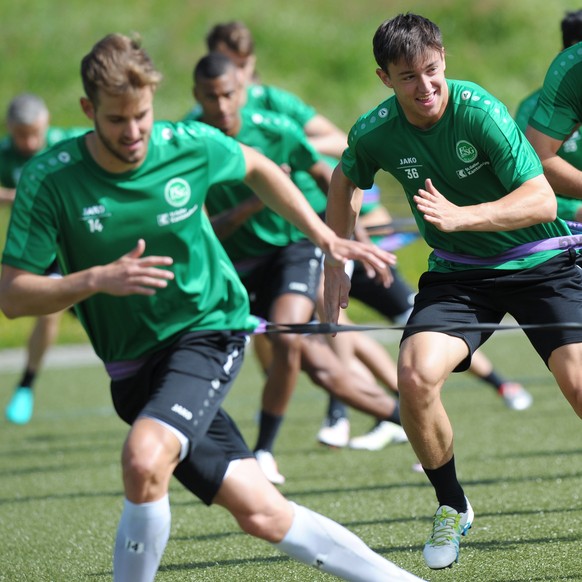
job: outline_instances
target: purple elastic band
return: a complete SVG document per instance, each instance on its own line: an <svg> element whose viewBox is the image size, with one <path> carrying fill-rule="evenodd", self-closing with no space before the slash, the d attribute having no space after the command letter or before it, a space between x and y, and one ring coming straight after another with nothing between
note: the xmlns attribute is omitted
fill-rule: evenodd
<svg viewBox="0 0 582 582"><path fill-rule="evenodd" d="M470 255L459 254L439 249L434 249L434 254L439 258L454 262L476 265L492 265L504 263L513 260L521 258L539 252L551 250L566 250L570 248L578 248L582 247L582 235L566 235L523 244L518 246L498 255L490 257L477 257Z"/></svg>
<svg viewBox="0 0 582 582"><path fill-rule="evenodd" d="M257 315L257 319L259 319L259 323L258 324L252 333L255 334L261 334L266 332L267 328L267 320L259 317Z"/></svg>
<svg viewBox="0 0 582 582"><path fill-rule="evenodd" d="M112 380L120 380L135 375L139 369L145 362L147 358L142 358L134 360L129 360L113 362L106 362L105 367L108 374Z"/></svg>

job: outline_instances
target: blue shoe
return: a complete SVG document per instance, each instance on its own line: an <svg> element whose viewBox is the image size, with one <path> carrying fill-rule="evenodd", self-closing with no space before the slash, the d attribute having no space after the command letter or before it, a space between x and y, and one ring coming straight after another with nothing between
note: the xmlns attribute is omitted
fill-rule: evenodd
<svg viewBox="0 0 582 582"><path fill-rule="evenodd" d="M32 416L34 407L34 394L32 389L28 387L18 387L15 391L7 407L5 412L7 420L12 423L21 425L26 424L29 422Z"/></svg>

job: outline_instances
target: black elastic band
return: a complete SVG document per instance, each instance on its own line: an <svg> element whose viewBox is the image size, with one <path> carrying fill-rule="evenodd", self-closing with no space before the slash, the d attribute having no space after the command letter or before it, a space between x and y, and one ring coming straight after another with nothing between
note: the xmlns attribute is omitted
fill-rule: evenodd
<svg viewBox="0 0 582 582"><path fill-rule="evenodd" d="M379 325L360 325L354 324L350 325L314 322L298 324L283 324L264 322L253 333L258 334L263 333L272 334L276 333L281 334L287 333L304 334L334 334L344 332L384 330L388 331L413 330L441 332L454 331L477 331L490 332L523 329L524 330L540 329L555 330L582 329L582 323L574 322L530 324L492 324L486 323L464 324L459 323L449 324L414 324L397 326Z"/></svg>

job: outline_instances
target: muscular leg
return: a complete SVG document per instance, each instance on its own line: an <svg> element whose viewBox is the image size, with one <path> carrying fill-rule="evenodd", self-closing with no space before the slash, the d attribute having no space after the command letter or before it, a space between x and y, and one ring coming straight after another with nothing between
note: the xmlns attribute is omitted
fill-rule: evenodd
<svg viewBox="0 0 582 582"><path fill-rule="evenodd" d="M265 335L259 334L261 335L254 335L252 339L253 343L254 352L261 368L266 376L272 360L272 348L269 339Z"/></svg>
<svg viewBox="0 0 582 582"><path fill-rule="evenodd" d="M29 422L32 416L34 408L34 396L33 389L36 376L41 367L45 355L50 346L54 343L58 330L62 312L38 317L27 343L27 360L23 374L5 411L7 420L16 424L25 424Z"/></svg>
<svg viewBox="0 0 582 582"><path fill-rule="evenodd" d="M580 364L582 360L582 344L569 344L554 350L549 359L548 365L565 397L577 415L582 419L582 370Z"/></svg>
<svg viewBox="0 0 582 582"><path fill-rule="evenodd" d="M263 389L262 402L263 410L275 415L280 415L284 414L296 384L297 377L300 369L301 345L301 337L296 334L272 334L272 358L266 382ZM313 309L313 304L307 297L290 293L279 296L275 301L270 312L270 321L277 323L304 323L310 320Z"/></svg>
<svg viewBox="0 0 582 582"><path fill-rule="evenodd" d="M446 379L452 371L468 354L468 347L462 339L435 332L422 332L410 336L402 343L398 363L400 401L402 422L413 448L424 468L435 469L443 465L453 457L453 430L441 399L441 389Z"/></svg>
<svg viewBox="0 0 582 582"><path fill-rule="evenodd" d="M32 332L29 338L27 347L28 348L26 369L36 374L40 368L45 355L48 349L55 341L58 331L59 325L63 312L60 312L52 314L38 317Z"/></svg>
<svg viewBox="0 0 582 582"><path fill-rule="evenodd" d="M382 382L387 388L393 392L398 392L397 379L397 369L396 364L384 346L379 343L369 336L363 333L358 333L355 341L356 355L360 359L376 378Z"/></svg>
<svg viewBox="0 0 582 582"><path fill-rule="evenodd" d="M223 482L213 502L222 506L232 514L243 531L273 544L277 549L306 564L345 580L356 582L378 582L388 580L404 582L421 579L399 568L373 551L357 536L339 524L302 506L290 503L267 480L254 460L246 459L237 462Z"/></svg>
<svg viewBox="0 0 582 582"><path fill-rule="evenodd" d="M358 384L358 380L332 350L326 340L318 336L307 336L303 338L302 361L302 367L314 383L320 386L337 398L354 408L378 418L386 418L390 416L396 407L397 402L380 386L375 381L363 384Z"/></svg>
<svg viewBox="0 0 582 582"><path fill-rule="evenodd" d="M122 459L123 479L125 495L124 507L118 527L114 552L114 582L124 582L131 580L142 582L153 581L169 537L171 519L168 495L169 481L178 462L181 444L177 437L168 429L153 419L137 418L130 431L123 448Z"/></svg>
<svg viewBox="0 0 582 582"><path fill-rule="evenodd" d="M272 356L262 394L259 432L254 450L263 470L273 483L283 484L285 480L284 476L280 474L272 455L273 447L289 402L295 387L301 364L301 336L296 334L272 334L271 339L271 352ZM304 323L310 320L314 307L312 301L307 297L297 294L286 293L280 296L273 302L269 316L270 321L278 323Z"/></svg>

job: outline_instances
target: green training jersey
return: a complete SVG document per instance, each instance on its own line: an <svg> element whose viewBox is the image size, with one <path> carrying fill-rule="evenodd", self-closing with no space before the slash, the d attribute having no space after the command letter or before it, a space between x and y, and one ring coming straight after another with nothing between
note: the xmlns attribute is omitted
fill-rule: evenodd
<svg viewBox="0 0 582 582"><path fill-rule="evenodd" d="M315 109L308 105L295 95L282 89L268 85L252 84L247 89L247 99L243 108L250 110L263 110L270 111L287 115L302 127L316 115ZM197 105L186 114L183 120L200 120L202 113L201 106Z"/></svg>
<svg viewBox="0 0 582 582"><path fill-rule="evenodd" d="M99 292L75 307L98 356L107 363L136 359L171 342L183 332L202 330L253 330L257 320L250 315L247 294L232 264L215 235L203 208L208 190L217 183L242 181L246 172L243 154L238 143L205 124L155 122L147 155L139 168L118 175L107 172L93 160L82 137L61 142L26 166L21 178L11 218L3 260L5 264L39 274L49 265L56 249L60 265L65 274L112 262L133 249L140 238L146 241L146 255L172 256L175 279L153 296L131 295L123 298Z"/></svg>
<svg viewBox="0 0 582 582"><path fill-rule="evenodd" d="M436 189L455 205L461 206L478 204L499 199L528 180L542 174L542 166L535 152L509 114L505 106L479 86L469 82L448 80L449 100L442 118L432 127L424 131L408 123L394 95L360 118L350 131L347 148L342 158L342 170L358 187L368 190L373 184L375 174L381 169L392 174L402 185L420 232L430 247L452 253L483 258L495 256L519 245L571 233L561 220L506 232L466 232L444 233L424 220L413 201L413 196L425 186L425 180L430 177ZM500 264L491 264L494 268L521 269L537 265L560 251L541 252ZM443 272L466 269L474 266L439 258L433 253L429 259L429 269Z"/></svg>
<svg viewBox="0 0 582 582"><path fill-rule="evenodd" d="M6 135L0 142L0 186L7 188L16 188L24 165L32 158L22 155L15 147L12 138ZM86 133L90 129L77 127L69 128L49 127L46 134L46 146L42 151L65 139L77 136Z"/></svg>
<svg viewBox="0 0 582 582"><path fill-rule="evenodd" d="M255 149L279 165L286 165L293 171L306 171L319 160L319 155L307 141L303 132L299 126L287 117L264 111L252 111L244 109L241 113L242 124L236 140ZM278 248L286 246L294 242L305 238L304 234L284 218L266 206L253 215L233 233L221 242L234 263L244 259L268 255ZM213 187L209 193L206 202L206 207L210 216L236 206L253 194L249 187L244 184L221 184Z"/></svg>
<svg viewBox="0 0 582 582"><path fill-rule="evenodd" d="M570 136L582 121L582 101L580 97L582 90L582 42L562 51L553 60L546 74L537 105L529 121L530 125L537 130L555 139L564 140Z"/></svg>
<svg viewBox="0 0 582 582"><path fill-rule="evenodd" d="M557 152L558 155L577 169L582 169L582 135L577 128L564 142ZM541 91L541 88L536 91L524 99L518 106L515 117L516 122L522 131L525 133L530 118L537 105ZM565 220L575 220L577 211L582 204L582 200L573 198L557 193L556 192L558 207L558 216Z"/></svg>
<svg viewBox="0 0 582 582"><path fill-rule="evenodd" d="M316 213L321 216L325 214L327 202L327 192L323 192L309 173L303 171L291 172L291 178L296 185L302 192ZM338 162L336 158L329 156L319 154L322 160L333 169L337 166Z"/></svg>

